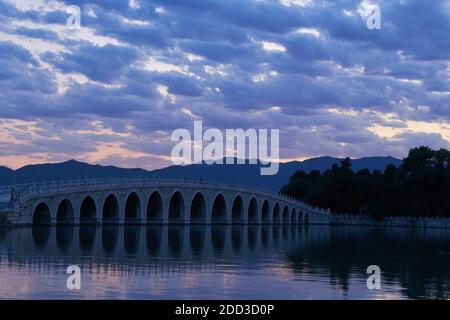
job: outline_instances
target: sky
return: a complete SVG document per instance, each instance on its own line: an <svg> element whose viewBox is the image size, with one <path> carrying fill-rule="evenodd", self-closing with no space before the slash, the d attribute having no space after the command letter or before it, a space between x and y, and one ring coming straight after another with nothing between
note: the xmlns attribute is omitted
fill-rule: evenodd
<svg viewBox="0 0 450 320"><path fill-rule="evenodd" d="M409 148L421 145L450 148L450 0L386 0L382 1L336 0L113 0L91 1L1 0L0 5L0 165L16 168L27 164L65 161L71 159L92 163L153 169L171 165L170 156L174 143L170 139L171 132L178 128L193 129L193 120L202 120L204 128L264 128L280 130L280 159L286 161L327 155L342 157L386 156L405 157ZM367 10L372 5L378 5L381 13L381 29L369 29L366 24ZM80 28L69 28L66 23L72 12L71 5L80 7Z"/></svg>

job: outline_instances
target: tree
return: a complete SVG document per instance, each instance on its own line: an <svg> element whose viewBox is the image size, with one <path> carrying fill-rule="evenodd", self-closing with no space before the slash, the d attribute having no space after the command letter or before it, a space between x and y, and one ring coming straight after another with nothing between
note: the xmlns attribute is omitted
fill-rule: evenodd
<svg viewBox="0 0 450 320"><path fill-rule="evenodd" d="M338 165L334 165L324 172L314 171L307 173L300 171L291 176L289 183L282 188L281 192L319 207L328 208L334 213L367 214L380 219L388 215L431 216L450 216L450 157L450 153L447 149L434 150L425 146L411 149L399 168L392 164L387 166L383 172L376 170L371 172L367 168L354 173L351 168L351 158L346 158Z"/></svg>

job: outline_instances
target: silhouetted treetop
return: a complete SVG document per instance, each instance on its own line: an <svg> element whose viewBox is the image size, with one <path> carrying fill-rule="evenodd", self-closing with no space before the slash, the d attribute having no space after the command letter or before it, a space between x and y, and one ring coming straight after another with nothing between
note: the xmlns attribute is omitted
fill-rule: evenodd
<svg viewBox="0 0 450 320"><path fill-rule="evenodd" d="M450 216L450 151L444 149L434 150L426 146L422 146L411 149L400 167L391 164L387 166L383 172L376 170L372 172L366 168L354 173L351 168L351 159L347 158L341 161L340 165L334 165L322 174L318 171L312 171L308 174L302 171L295 172L290 178L289 183L282 187L281 192L287 195L320 207L329 208L335 213L356 214L368 214L379 218L389 215L434 216Z"/></svg>

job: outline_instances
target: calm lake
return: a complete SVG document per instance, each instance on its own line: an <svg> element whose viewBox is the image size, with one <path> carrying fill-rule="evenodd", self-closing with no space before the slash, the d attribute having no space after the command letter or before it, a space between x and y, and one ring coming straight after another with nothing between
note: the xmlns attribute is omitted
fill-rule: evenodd
<svg viewBox="0 0 450 320"><path fill-rule="evenodd" d="M196 299L387 299L450 298L450 230L436 229L390 228L300 225L290 226L197 226L106 227L46 227L0 228L0 299ZM369 290L366 285L367 276L366 270L369 265L378 265L381 270L381 290ZM66 286L68 265L78 265L81 269L81 289L70 291Z"/></svg>

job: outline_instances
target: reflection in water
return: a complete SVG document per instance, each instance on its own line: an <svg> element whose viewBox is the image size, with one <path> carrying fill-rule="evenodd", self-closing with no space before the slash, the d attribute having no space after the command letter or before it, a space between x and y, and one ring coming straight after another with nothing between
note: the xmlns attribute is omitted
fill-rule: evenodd
<svg viewBox="0 0 450 320"><path fill-rule="evenodd" d="M228 226L214 225L211 228L211 238L212 244L214 251L216 254L220 254L224 249L226 237L226 233L228 228Z"/></svg>
<svg viewBox="0 0 450 320"><path fill-rule="evenodd" d="M141 228L137 228L133 226L125 226L124 229L124 242L125 252L130 255L135 255L138 250L140 239L140 234Z"/></svg>
<svg viewBox="0 0 450 320"><path fill-rule="evenodd" d="M146 229L146 236L147 250L150 255L154 255L158 254L161 246L162 234L162 228L158 226L148 226L144 229Z"/></svg>
<svg viewBox="0 0 450 320"><path fill-rule="evenodd" d="M72 225L57 225L56 228L56 239L57 247L63 252L67 252L71 245L73 238L74 230L74 226Z"/></svg>
<svg viewBox="0 0 450 320"><path fill-rule="evenodd" d="M232 246L235 253L239 253L242 246L243 230L242 226L238 225L233 225L231 226L231 230Z"/></svg>
<svg viewBox="0 0 450 320"><path fill-rule="evenodd" d="M34 244L38 247L45 247L49 239L50 235L51 227L49 226L42 225L37 225L32 228L32 234L34 242Z"/></svg>
<svg viewBox="0 0 450 320"><path fill-rule="evenodd" d="M290 225L291 233L291 237L295 237L297 232L298 232L298 226L296 225Z"/></svg>
<svg viewBox="0 0 450 320"><path fill-rule="evenodd" d="M85 225L81 225L79 228L79 244L81 251L85 253L89 253L92 249L95 241L96 235L96 231L97 231L95 226Z"/></svg>
<svg viewBox="0 0 450 320"><path fill-rule="evenodd" d="M229 298L310 298L314 291L314 298L371 298L396 297L419 298L447 298L450 288L450 230L394 228L265 225L238 226L175 225L171 226L67 226L0 229L0 271L4 274L5 288L13 285L13 280L28 281L40 281L41 277L33 266L42 264L50 271L84 260L87 276L99 286L103 285L91 279L107 279L117 277L116 270L124 277L129 277L123 290L146 293L139 298L157 298L158 286L164 286L167 298L205 297L203 290L213 290L216 294L207 298L224 298L221 286L226 285ZM379 265L382 271L382 291L378 293L365 288L366 268L373 263ZM31 295L41 289L26 282L20 286L29 290L8 290L0 288L0 298L18 294ZM59 299L68 293L61 291L61 283L46 283L39 286L50 286L46 292L54 291ZM179 288L188 278L190 296L185 296ZM14 272L16 267L27 272L25 278ZM142 278L134 283L135 270L140 270ZM144 290L149 283L155 284L154 290ZM202 285L196 286L196 279L201 276ZM92 288L94 294L103 291ZM59 273L55 271L65 277L64 270Z"/></svg>
<svg viewBox="0 0 450 320"><path fill-rule="evenodd" d="M119 227L114 225L109 225L111 226L105 226L101 229L102 239L102 248L105 253L110 254L114 252L117 246L118 239L119 235Z"/></svg>
<svg viewBox="0 0 450 320"><path fill-rule="evenodd" d="M280 238L280 226L275 224L274 224L272 228L273 229L272 231L273 241L276 243L278 243L278 241Z"/></svg>
<svg viewBox="0 0 450 320"><path fill-rule="evenodd" d="M174 254L178 254L180 253L183 246L184 240L184 231L185 227L183 226L176 225L172 225L168 227L168 245L170 252Z"/></svg>
<svg viewBox="0 0 450 320"><path fill-rule="evenodd" d="M205 227L201 225L191 225L189 229L190 244L193 255L197 256L201 254L203 252L205 244L205 235L206 237Z"/></svg>
<svg viewBox="0 0 450 320"><path fill-rule="evenodd" d="M289 226L284 224L283 226L282 224L282 237L285 242L288 238Z"/></svg>
<svg viewBox="0 0 450 320"><path fill-rule="evenodd" d="M261 230L261 242L263 247L266 248L268 247L269 239L270 226L268 225L262 225Z"/></svg>
<svg viewBox="0 0 450 320"><path fill-rule="evenodd" d="M248 240L248 245L250 249L255 249L257 238L257 229L256 231L257 226L252 226L247 230Z"/></svg>

